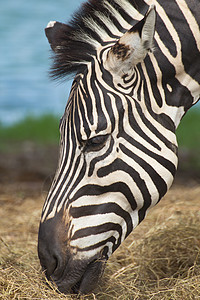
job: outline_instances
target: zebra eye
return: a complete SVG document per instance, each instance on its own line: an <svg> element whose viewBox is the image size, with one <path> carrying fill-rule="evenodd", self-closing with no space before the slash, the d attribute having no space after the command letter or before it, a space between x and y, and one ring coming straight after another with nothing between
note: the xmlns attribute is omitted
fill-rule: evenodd
<svg viewBox="0 0 200 300"><path fill-rule="evenodd" d="M107 139L109 135L99 135L87 140L85 143L84 148L84 152L97 151L101 150L104 146Z"/></svg>

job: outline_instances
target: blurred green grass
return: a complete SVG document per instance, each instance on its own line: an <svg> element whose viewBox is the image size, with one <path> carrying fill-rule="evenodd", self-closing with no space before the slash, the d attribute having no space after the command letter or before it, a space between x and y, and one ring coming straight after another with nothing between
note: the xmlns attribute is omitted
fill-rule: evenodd
<svg viewBox="0 0 200 300"><path fill-rule="evenodd" d="M0 124L0 144L2 148L10 143L26 141L30 141L41 144L57 144L59 140L59 118L52 115L45 115L37 118L31 116L27 117L22 121L16 124L7 127Z"/></svg>
<svg viewBox="0 0 200 300"><path fill-rule="evenodd" d="M180 157L179 161L180 161L179 167L182 171L186 170L185 171L189 170L197 174L200 174L200 110L194 107L184 116L178 128L176 133L179 147L179 157Z"/></svg>
<svg viewBox="0 0 200 300"><path fill-rule="evenodd" d="M179 147L184 148L195 150L198 150L200 153L200 110L199 110L192 108L183 118L176 132L178 141Z"/></svg>

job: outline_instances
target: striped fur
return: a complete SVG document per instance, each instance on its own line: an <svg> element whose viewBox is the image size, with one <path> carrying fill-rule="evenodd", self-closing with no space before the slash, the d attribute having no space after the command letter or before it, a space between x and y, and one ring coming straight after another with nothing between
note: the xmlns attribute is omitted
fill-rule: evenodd
<svg viewBox="0 0 200 300"><path fill-rule="evenodd" d="M58 168L48 196L43 207L41 225L50 222L61 212L68 226L65 238L75 260L90 259L98 254L107 259L138 224L143 220L147 213L165 194L172 184L177 166L177 146L175 130L186 111L200 99L200 18L197 12L200 11L200 1L172 0L168 1L142 0L105 0L103 1L89 1L74 17L70 24L59 27L57 38L52 46L55 52L53 75L57 78L76 73L66 110L60 124L61 139L60 146L60 158ZM107 69L105 63L110 49L122 36L142 19L152 3L156 6L157 19L153 52L149 52L144 61L131 68L129 72L119 76Z"/></svg>

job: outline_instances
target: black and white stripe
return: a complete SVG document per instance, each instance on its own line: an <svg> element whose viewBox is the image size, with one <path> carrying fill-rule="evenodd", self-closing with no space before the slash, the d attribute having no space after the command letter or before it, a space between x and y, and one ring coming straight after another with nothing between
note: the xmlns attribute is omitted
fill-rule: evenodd
<svg viewBox="0 0 200 300"><path fill-rule="evenodd" d="M51 45L55 53L53 76L57 78L76 73L66 110L60 124L61 139L59 165L51 188L43 209L41 223L45 223L63 210L69 226L67 240L77 259L87 258L103 251L107 259L128 235L144 218L149 209L163 197L171 185L177 168L177 146L175 130L186 111L200 99L200 30L200 1L171 0L167 1L141 0L101 0L88 2L69 25L57 24L56 37ZM144 60L122 76L115 75L107 69L105 62L112 46L145 15L152 4L156 6L157 18L154 47Z"/></svg>

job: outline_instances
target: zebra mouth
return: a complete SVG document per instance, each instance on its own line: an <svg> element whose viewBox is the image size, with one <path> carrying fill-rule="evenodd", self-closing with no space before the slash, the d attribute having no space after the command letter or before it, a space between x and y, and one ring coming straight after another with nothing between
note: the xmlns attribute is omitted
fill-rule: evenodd
<svg viewBox="0 0 200 300"><path fill-rule="evenodd" d="M51 276L51 280L54 281L58 288L60 292L65 294L69 293L80 294L87 294L91 292L96 286L103 274L105 268L106 260L105 258L93 259L91 262L87 263L80 260L68 262L68 263L60 279L56 279L54 275Z"/></svg>
<svg viewBox="0 0 200 300"><path fill-rule="evenodd" d="M102 275L105 267L105 260L94 260L87 266L86 270L81 278L71 289L73 293L78 294L86 294L90 292L90 291L94 289Z"/></svg>

